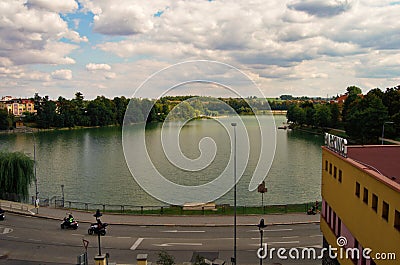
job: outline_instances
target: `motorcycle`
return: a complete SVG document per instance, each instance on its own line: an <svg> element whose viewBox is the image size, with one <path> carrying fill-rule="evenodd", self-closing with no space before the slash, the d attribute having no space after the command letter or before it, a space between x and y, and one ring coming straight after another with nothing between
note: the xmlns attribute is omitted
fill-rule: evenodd
<svg viewBox="0 0 400 265"><path fill-rule="evenodd" d="M79 226L77 221L70 222L68 219L69 218L64 218L63 222L61 224L61 229L72 229L76 230L78 227Z"/></svg>
<svg viewBox="0 0 400 265"><path fill-rule="evenodd" d="M0 221L5 220L5 214L4 213L0 213Z"/></svg>
<svg viewBox="0 0 400 265"><path fill-rule="evenodd" d="M315 207L313 207L307 210L307 215L315 215L316 214L316 210Z"/></svg>
<svg viewBox="0 0 400 265"><path fill-rule="evenodd" d="M106 223L102 223L99 227L99 224L97 223L92 223L90 226L89 230L88 228L88 234L91 235L96 234L100 234L102 236L106 235L106 227L109 225Z"/></svg>

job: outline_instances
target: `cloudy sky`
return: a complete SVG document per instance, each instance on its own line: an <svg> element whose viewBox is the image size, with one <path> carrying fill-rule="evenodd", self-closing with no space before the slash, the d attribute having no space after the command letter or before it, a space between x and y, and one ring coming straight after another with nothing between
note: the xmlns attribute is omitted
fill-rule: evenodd
<svg viewBox="0 0 400 265"><path fill-rule="evenodd" d="M317 96L336 95L344 92L348 85L358 85L365 92L376 87L383 89L400 85L400 1L376 0L210 0L171 1L157 0L148 1L120 0L0 0L0 96L32 97L35 92L55 98L60 95L70 99L79 90L89 99L101 94L108 97L121 96L131 96L137 87L152 74L170 65L191 60L212 60L232 65L247 74L258 86L266 97L274 97L283 94ZM148 97L158 97L160 87L146 87L144 95ZM205 94L203 86L192 88L191 93ZM242 94L246 96L252 93L243 88ZM176 75L184 74L185 70L177 69Z"/></svg>

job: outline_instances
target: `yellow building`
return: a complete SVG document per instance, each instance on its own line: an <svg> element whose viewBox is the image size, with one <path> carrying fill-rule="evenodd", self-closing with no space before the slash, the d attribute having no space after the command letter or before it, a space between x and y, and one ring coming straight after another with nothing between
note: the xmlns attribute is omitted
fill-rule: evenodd
<svg viewBox="0 0 400 265"><path fill-rule="evenodd" d="M36 111L34 107L34 102L33 100L25 99L11 99L8 97L3 97L1 102L0 100L0 109L6 109L9 113L14 115L15 116L20 116L24 113L27 112L32 113L36 113Z"/></svg>
<svg viewBox="0 0 400 265"><path fill-rule="evenodd" d="M363 265L386 264L400 264L400 146L389 145L367 146L347 146L345 139L326 134L325 139L325 144L322 148L322 185L321 189L322 199L321 221L320 225L323 236L323 247L333 246L343 253L336 258L328 258L322 264L335 264L339 263L343 265L352 264ZM357 249L360 256L351 254Z"/></svg>

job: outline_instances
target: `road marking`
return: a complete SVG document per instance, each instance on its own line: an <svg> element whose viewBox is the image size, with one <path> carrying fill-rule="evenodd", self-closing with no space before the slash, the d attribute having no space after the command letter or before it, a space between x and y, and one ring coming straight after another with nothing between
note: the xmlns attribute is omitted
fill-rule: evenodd
<svg viewBox="0 0 400 265"><path fill-rule="evenodd" d="M171 230L165 230L167 231L163 231L161 232L168 233L205 233L205 231L195 230L191 231L187 231Z"/></svg>
<svg viewBox="0 0 400 265"><path fill-rule="evenodd" d="M299 236L288 236L286 237L281 237L284 239L290 239L295 238L299 238Z"/></svg>
<svg viewBox="0 0 400 265"><path fill-rule="evenodd" d="M204 244L200 243L166 243L162 244L153 244L151 245L162 247L179 246L201 246Z"/></svg>
<svg viewBox="0 0 400 265"><path fill-rule="evenodd" d="M135 242L131 247L130 250L136 250L137 248L141 243L144 239L145 238L138 238Z"/></svg>
<svg viewBox="0 0 400 265"><path fill-rule="evenodd" d="M296 244L300 242L298 241L284 241L280 242L266 242L269 244Z"/></svg>
<svg viewBox="0 0 400 265"><path fill-rule="evenodd" d="M42 240L36 239L27 239L30 241L38 242L42 242Z"/></svg>
<svg viewBox="0 0 400 265"><path fill-rule="evenodd" d="M83 234L70 234L73 236L80 236L81 237L86 235Z"/></svg>
<svg viewBox="0 0 400 265"><path fill-rule="evenodd" d="M8 235L7 237L10 238L18 239L20 237Z"/></svg>
<svg viewBox="0 0 400 265"><path fill-rule="evenodd" d="M7 234L12 232L13 230L13 229L5 227L5 228L0 227L0 231L3 229L2 233L1 231L0 234Z"/></svg>
<svg viewBox="0 0 400 265"><path fill-rule="evenodd" d="M116 237L119 239L131 239L133 237Z"/></svg>
<svg viewBox="0 0 400 265"><path fill-rule="evenodd" d="M311 237L322 237L322 235L310 235L312 236L308 236Z"/></svg>
<svg viewBox="0 0 400 265"><path fill-rule="evenodd" d="M284 229L279 229L265 230L262 231L266 232L276 232L287 231L291 231L294 229L288 228ZM250 230L247 232L259 232L259 230Z"/></svg>

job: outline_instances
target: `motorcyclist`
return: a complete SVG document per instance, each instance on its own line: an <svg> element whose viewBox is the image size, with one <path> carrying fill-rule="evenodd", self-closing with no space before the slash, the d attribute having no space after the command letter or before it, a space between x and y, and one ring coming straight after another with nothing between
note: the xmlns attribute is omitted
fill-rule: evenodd
<svg viewBox="0 0 400 265"><path fill-rule="evenodd" d="M72 224L74 222L74 218L70 212L68 215L68 218L64 218L69 222L67 223Z"/></svg>

